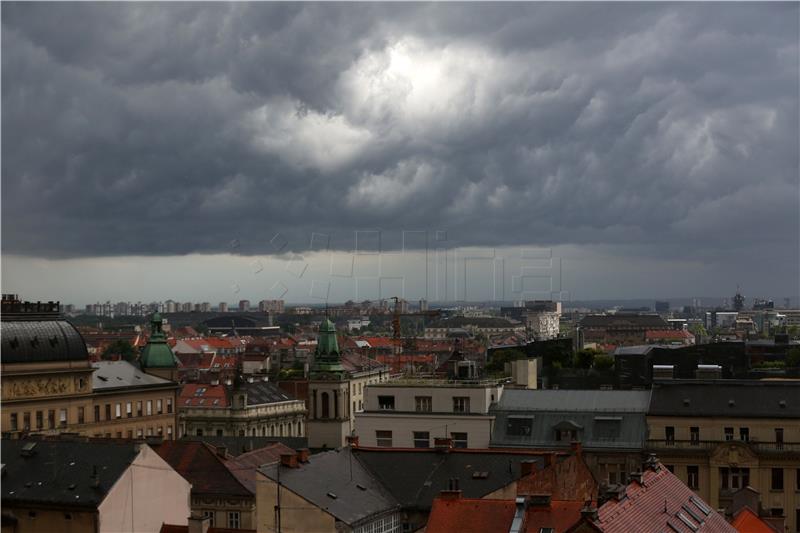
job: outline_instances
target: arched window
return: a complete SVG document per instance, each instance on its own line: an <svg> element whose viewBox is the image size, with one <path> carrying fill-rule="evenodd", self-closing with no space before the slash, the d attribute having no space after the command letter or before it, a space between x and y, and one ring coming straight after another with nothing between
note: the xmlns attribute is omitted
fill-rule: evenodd
<svg viewBox="0 0 800 533"><path fill-rule="evenodd" d="M245 436L245 431L243 430L239 430L238 433L239 436Z"/></svg>
<svg viewBox="0 0 800 533"><path fill-rule="evenodd" d="M323 392L321 396L322 408L321 410L322 412L321 418L330 418L329 398L329 394L327 392Z"/></svg>
<svg viewBox="0 0 800 533"><path fill-rule="evenodd" d="M275 427L274 425L270 425L269 434L269 436L275 436Z"/></svg>

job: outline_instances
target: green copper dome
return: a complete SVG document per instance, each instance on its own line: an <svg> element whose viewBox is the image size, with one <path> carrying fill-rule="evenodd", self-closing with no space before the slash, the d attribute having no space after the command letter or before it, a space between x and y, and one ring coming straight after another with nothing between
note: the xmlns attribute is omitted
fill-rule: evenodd
<svg viewBox="0 0 800 533"><path fill-rule="evenodd" d="M151 322L151 335L147 344L142 351L140 358L140 366L143 368L176 368L178 365L177 359L169 346L165 335L162 329L162 321L160 313L154 313Z"/></svg>
<svg viewBox="0 0 800 533"><path fill-rule="evenodd" d="M312 372L317 374L322 373L343 373L344 369L340 360L340 353L334 324L326 317L320 325L314 364Z"/></svg>

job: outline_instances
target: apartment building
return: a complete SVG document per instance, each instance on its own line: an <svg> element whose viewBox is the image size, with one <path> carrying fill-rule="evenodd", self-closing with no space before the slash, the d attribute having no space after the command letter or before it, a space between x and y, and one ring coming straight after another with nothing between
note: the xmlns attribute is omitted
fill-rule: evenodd
<svg viewBox="0 0 800 533"><path fill-rule="evenodd" d="M489 410L490 406L499 400L504 388L494 380L467 380L461 381L401 379L367 386L365 392L364 411L356 414L355 432L361 446L374 447L425 448L433 447L435 439L452 439L454 448L488 448L494 424L495 417Z"/></svg>
<svg viewBox="0 0 800 533"><path fill-rule="evenodd" d="M734 493L745 487L751 487L761 494L761 506L773 517L785 517L789 532L800 531L800 381L674 380L654 384L647 420L649 433L648 450L657 454L664 465L714 508L730 508Z"/></svg>

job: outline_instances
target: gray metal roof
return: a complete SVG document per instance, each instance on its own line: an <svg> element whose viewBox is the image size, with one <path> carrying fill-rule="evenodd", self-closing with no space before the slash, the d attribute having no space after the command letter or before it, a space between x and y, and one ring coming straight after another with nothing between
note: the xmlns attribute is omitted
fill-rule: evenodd
<svg viewBox="0 0 800 533"><path fill-rule="evenodd" d="M496 416L491 442L492 446L513 447L553 448L568 447L570 439L557 440L557 430L573 430L577 432L577 438L586 449L641 449L646 439L647 427L645 416L649 405L650 391L549 390L523 390L511 389L505 391L500 401L491 407L490 412ZM518 434L520 425L525 426L523 434Z"/></svg>
<svg viewBox="0 0 800 533"><path fill-rule="evenodd" d="M611 412L646 413L649 405L650 397L650 391L563 390L541 389L534 390L522 389L508 389L503 392L500 400L493 409L499 411L553 411L557 412L570 411L593 413L611 411Z"/></svg>
<svg viewBox="0 0 800 533"><path fill-rule="evenodd" d="M88 354L84 340L72 324L65 320L3 320L1 325L2 337L2 363L41 362L79 360L88 360Z"/></svg>
<svg viewBox="0 0 800 533"><path fill-rule="evenodd" d="M171 381L143 372L137 367L126 361L99 361L91 364L96 369L92 377L92 382L93 390L98 391L111 390L128 387L140 387L174 385Z"/></svg>
<svg viewBox="0 0 800 533"><path fill-rule="evenodd" d="M665 381L654 384L649 414L659 416L694 416L776 418L789 418L800 419L800 381L778 381L756 380L741 381L727 380L695 380L691 381Z"/></svg>
<svg viewBox="0 0 800 533"><path fill-rule="evenodd" d="M297 399L284 392L272 382L256 381L251 383L245 382L240 385L241 389L247 392L247 405L250 406L282 402L293 401Z"/></svg>
<svg viewBox="0 0 800 533"><path fill-rule="evenodd" d="M277 465L261 468L261 472L271 479L276 480L280 468L280 481L283 486L306 499L348 525L352 526L366 519L401 508L399 503L363 465L352 455L351 448L347 447L337 451L331 451L311 456L309 462L296 468L290 468Z"/></svg>
<svg viewBox="0 0 800 533"><path fill-rule="evenodd" d="M105 442L49 441L21 440L4 440L1 450L3 467L2 488L2 503L6 505L14 503L28 503L44 505L63 505L83 507L97 507L139 453L137 444L127 441ZM97 487L92 487L92 475L96 471L100 482ZM33 446L30 454L24 454L22 449Z"/></svg>

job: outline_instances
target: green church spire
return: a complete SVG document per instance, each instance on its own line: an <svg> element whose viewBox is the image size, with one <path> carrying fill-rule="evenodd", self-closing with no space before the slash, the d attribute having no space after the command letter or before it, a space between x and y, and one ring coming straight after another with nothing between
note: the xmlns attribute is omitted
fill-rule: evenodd
<svg viewBox="0 0 800 533"><path fill-rule="evenodd" d="M178 362L167 342L166 336L162 329L162 319L160 314L155 312L151 320L151 334L147 344L142 351L140 358L140 365L143 369L150 368L177 368Z"/></svg>
<svg viewBox="0 0 800 533"><path fill-rule="evenodd" d="M341 363L336 331L334 324L326 317L320 325L317 346L315 353L315 359L313 369L313 373L344 373L344 368Z"/></svg>

